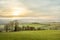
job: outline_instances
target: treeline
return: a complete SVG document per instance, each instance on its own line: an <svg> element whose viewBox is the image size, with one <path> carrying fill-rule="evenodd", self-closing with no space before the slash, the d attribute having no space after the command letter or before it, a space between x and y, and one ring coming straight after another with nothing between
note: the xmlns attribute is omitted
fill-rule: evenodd
<svg viewBox="0 0 60 40"><path fill-rule="evenodd" d="M5 31L7 32L11 32L22 31L30 31L28 30L32 31L41 30L46 30L48 29L43 29L39 27L36 27L38 28L27 26L26 28L25 26L19 27L17 25L16 29L15 27L13 28L9 28L5 27Z"/></svg>
<svg viewBox="0 0 60 40"><path fill-rule="evenodd" d="M17 26L9 28L9 25L7 29L7 25L5 28L6 32L11 32L22 31L31 31L42 30L60 30L60 26L54 27L56 26L52 27L54 26L49 27L51 26L38 27L27 26L23 26L21 27Z"/></svg>
<svg viewBox="0 0 60 40"><path fill-rule="evenodd" d="M36 27L38 26L35 27L31 26L27 25L29 26L24 26L20 27L19 25L20 25L18 21L14 20L16 21L12 21L7 24L5 24L4 29L0 29L0 33L1 32L4 30L6 32L12 32L21 31L25 31L29 30L33 31L40 30L60 30L60 24L45 24L35 23L31 23L34 25L36 24L43 25L45 26Z"/></svg>

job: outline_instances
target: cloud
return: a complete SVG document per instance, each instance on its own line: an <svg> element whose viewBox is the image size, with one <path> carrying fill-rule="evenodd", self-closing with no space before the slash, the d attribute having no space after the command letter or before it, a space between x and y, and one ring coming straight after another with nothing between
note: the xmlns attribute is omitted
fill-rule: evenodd
<svg viewBox="0 0 60 40"><path fill-rule="evenodd" d="M13 15L11 14L13 14L17 11L19 11L19 16L20 14L23 15L30 12L32 11L28 10L28 8L24 6L25 5L17 0L3 0L1 1L0 2L0 6L1 4L0 11L0 15L5 17L6 16L10 17L11 16L12 18ZM1 7L2 7L2 8L1 9ZM21 12L22 12L22 13L21 14Z"/></svg>
<svg viewBox="0 0 60 40"><path fill-rule="evenodd" d="M24 17L25 20L25 16L27 19L43 19L43 20L47 20L48 19L48 20L59 20L60 19L60 0L0 0L0 17L4 17L5 18L7 17L7 20L8 18L13 18L12 14L13 12L12 12L12 9L15 12L16 10L18 10L18 9L20 10L19 8L23 8L22 14L20 13L21 15L19 15L19 17ZM16 18L15 16L14 18ZM17 8L18 8L18 9ZM17 16L18 17L18 16ZM18 18L19 19L19 18Z"/></svg>
<svg viewBox="0 0 60 40"><path fill-rule="evenodd" d="M24 3L28 8L34 12L33 14L37 14L40 15L45 16L43 15L47 16L45 15L52 16L59 16L60 17L59 13L60 15L60 9L59 11L60 5L60 1L59 3L60 0L24 0L26 1L23 0L22 3ZM38 13L39 13L40 14L38 14ZM34 16L35 16L36 15L34 15Z"/></svg>

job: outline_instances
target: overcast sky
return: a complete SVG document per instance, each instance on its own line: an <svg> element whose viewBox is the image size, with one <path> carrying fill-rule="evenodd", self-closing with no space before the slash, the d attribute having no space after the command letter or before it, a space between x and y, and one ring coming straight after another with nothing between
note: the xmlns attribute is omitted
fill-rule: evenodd
<svg viewBox="0 0 60 40"><path fill-rule="evenodd" d="M43 19L43 20L53 20L54 21L55 20L55 21L60 21L60 0L0 0L0 20L1 18L6 18L13 15L12 14L13 12L11 11L14 8L15 11L16 7L18 7L24 10L21 11L24 12L23 14L25 15L22 15L22 13L20 13L19 18L21 16L25 18L25 17L30 17L25 19L29 19L29 18L31 19L36 17L36 19ZM30 18L31 16L32 18ZM21 10L19 9L19 10ZM15 8L14 7L15 7Z"/></svg>

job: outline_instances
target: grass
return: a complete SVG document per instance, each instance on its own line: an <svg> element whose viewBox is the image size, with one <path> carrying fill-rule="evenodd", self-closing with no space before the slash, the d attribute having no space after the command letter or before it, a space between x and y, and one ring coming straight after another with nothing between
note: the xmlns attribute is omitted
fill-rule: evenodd
<svg viewBox="0 0 60 40"><path fill-rule="evenodd" d="M0 40L60 40L60 30L42 30L38 31L26 31L14 32L1 32L0 35Z"/></svg>

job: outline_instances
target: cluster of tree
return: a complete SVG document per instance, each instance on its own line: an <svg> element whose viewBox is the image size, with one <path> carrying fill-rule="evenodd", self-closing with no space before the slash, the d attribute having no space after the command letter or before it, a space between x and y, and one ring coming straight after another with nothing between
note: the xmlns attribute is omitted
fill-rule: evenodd
<svg viewBox="0 0 60 40"><path fill-rule="evenodd" d="M32 30L58 30L60 28L60 24L58 27L58 25L54 25L48 24L47 26L47 24L42 27L37 27L37 28L29 26L23 26L21 27L17 26L19 25L18 21L14 20L16 21L11 21L10 23L6 24L4 28L6 32L11 32L9 31L14 32L19 31ZM36 22L35 24L37 24ZM56 28L56 26L57 26L57 27Z"/></svg>
<svg viewBox="0 0 60 40"><path fill-rule="evenodd" d="M20 29L23 30L35 30L35 27L28 27L30 26L24 27L24 26Z"/></svg>
<svg viewBox="0 0 60 40"><path fill-rule="evenodd" d="M27 31L27 30L35 31L35 30L47 30L43 28L37 27L36 29L35 27L27 26L26 27L25 26L19 27L18 25L15 25L15 27L13 29L12 28L11 29L8 29L9 27L7 26L5 27L5 29L7 33L9 31L10 32L10 31L16 32L16 31ZM10 30L10 31L9 30Z"/></svg>
<svg viewBox="0 0 60 40"><path fill-rule="evenodd" d="M18 29L18 24L19 24L16 20L14 21L9 22L11 23L6 24L4 28L6 31L6 32L11 31L17 31Z"/></svg>

